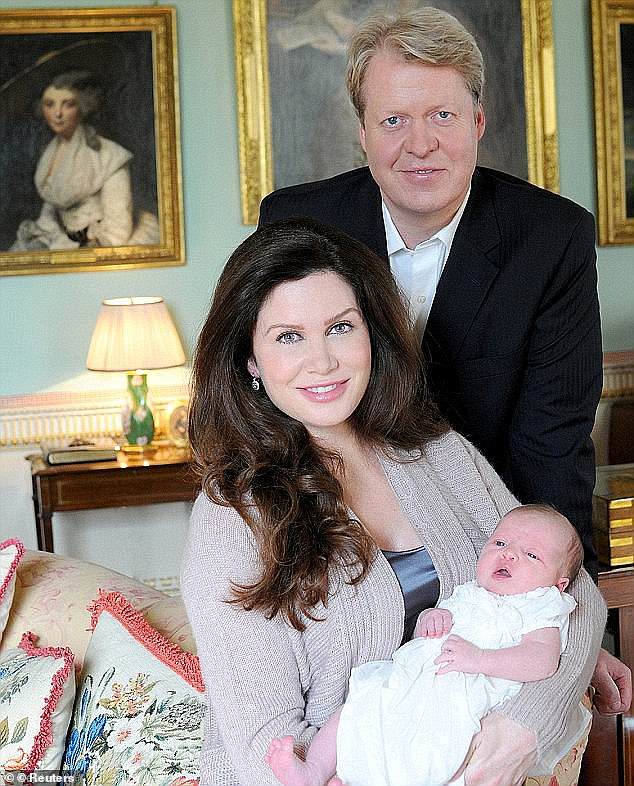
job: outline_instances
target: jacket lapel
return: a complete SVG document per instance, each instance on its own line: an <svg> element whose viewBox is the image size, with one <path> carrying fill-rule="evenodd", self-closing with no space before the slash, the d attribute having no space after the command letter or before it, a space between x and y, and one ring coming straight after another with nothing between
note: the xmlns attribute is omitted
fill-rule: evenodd
<svg viewBox="0 0 634 786"><path fill-rule="evenodd" d="M451 251L440 279L425 331L424 341L437 361L450 360L458 355L468 332L486 295L499 270L499 254L500 238L495 213L492 193L476 169L472 182L471 194L454 238Z"/></svg>

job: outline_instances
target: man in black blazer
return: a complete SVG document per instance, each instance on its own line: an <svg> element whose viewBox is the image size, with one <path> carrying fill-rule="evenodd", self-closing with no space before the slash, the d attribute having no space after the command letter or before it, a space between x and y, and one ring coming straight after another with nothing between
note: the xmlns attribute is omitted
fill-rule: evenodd
<svg viewBox="0 0 634 786"><path fill-rule="evenodd" d="M369 20L350 42L347 77L348 89L360 121L359 135L370 165L326 180L281 189L266 197L261 204L260 225L291 217L312 217L345 231L388 260L408 299L422 334L431 390L446 418L485 454L521 501L551 503L571 520L583 538L587 567L596 575L596 557L592 543L591 503L594 480L594 451L590 436L602 384L602 360L593 216L577 204L507 174L476 166L477 147L485 126L481 97L484 76L481 54L472 36L451 16L430 7L401 16L397 22ZM631 699L631 677L616 661L609 668L617 685L608 680L600 686L599 707L604 712L622 712Z"/></svg>
<svg viewBox="0 0 634 786"><path fill-rule="evenodd" d="M505 174L477 167L473 176L470 195L437 288L423 337L432 394L454 427L474 442L488 458L522 502L546 502L554 505L577 526L588 555L592 560L591 499L594 480L594 453L590 435L601 388L601 343L592 216L576 204ZM260 223L298 215L313 217L349 233L384 258L388 257L379 188L366 167L324 181L279 190L262 201Z"/></svg>

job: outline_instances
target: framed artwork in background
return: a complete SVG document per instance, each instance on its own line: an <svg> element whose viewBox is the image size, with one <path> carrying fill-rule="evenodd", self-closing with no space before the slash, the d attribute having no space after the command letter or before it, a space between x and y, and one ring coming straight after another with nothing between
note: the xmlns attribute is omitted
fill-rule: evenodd
<svg viewBox="0 0 634 786"><path fill-rule="evenodd" d="M243 223L256 224L261 199L274 188L324 178L366 163L358 138L358 123L346 94L344 79L346 42L358 23L373 12L409 10L426 4L419 0L233 0ZM434 5L455 15L475 35L485 59L486 80L484 98L487 129L480 146L479 163L501 169L556 191L559 185L554 78L551 0L435 0Z"/></svg>
<svg viewBox="0 0 634 786"><path fill-rule="evenodd" d="M634 244L634 0L592 0L592 18L597 174L599 241L601 245Z"/></svg>
<svg viewBox="0 0 634 786"><path fill-rule="evenodd" d="M175 9L167 7L132 8L0 10L0 181L2 185L2 208L0 212L0 275L81 271L185 264L180 153Z"/></svg>

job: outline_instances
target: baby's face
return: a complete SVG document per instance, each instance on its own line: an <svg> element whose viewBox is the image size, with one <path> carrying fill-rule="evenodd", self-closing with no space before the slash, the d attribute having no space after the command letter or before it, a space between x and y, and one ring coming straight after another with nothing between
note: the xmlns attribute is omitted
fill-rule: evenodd
<svg viewBox="0 0 634 786"><path fill-rule="evenodd" d="M558 586L562 592L569 583L562 573L569 542L569 537L564 528L540 515L518 514L511 512L502 519L491 537L487 542L478 560L476 579L480 586L496 594L505 595L525 593L539 587Z"/></svg>

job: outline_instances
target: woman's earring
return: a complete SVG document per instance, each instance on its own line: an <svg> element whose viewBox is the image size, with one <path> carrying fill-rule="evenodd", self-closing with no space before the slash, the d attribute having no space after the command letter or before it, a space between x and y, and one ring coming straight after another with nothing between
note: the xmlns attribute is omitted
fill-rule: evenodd
<svg viewBox="0 0 634 786"><path fill-rule="evenodd" d="M253 376L252 378L251 385L252 389L257 392L260 388L260 381L258 377Z"/></svg>

